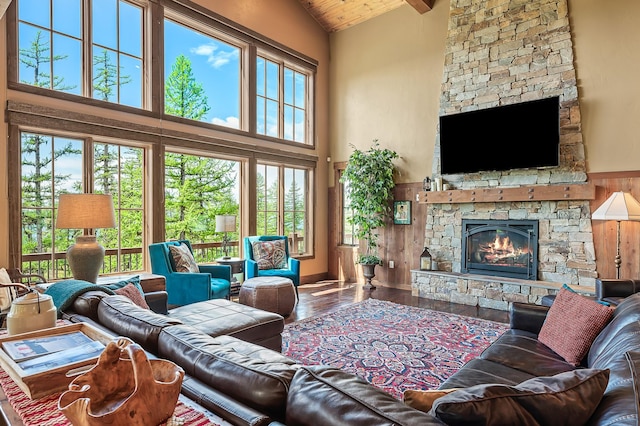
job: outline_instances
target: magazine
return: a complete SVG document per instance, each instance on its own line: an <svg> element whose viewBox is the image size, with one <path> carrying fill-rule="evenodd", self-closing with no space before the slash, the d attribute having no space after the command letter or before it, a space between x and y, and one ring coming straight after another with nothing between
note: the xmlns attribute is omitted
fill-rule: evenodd
<svg viewBox="0 0 640 426"><path fill-rule="evenodd" d="M95 357L96 358L103 352L105 345L98 341L91 341L89 343L41 356L30 360L24 361L19 364L20 368L27 374L33 374L54 369L66 365L90 359Z"/></svg>
<svg viewBox="0 0 640 426"><path fill-rule="evenodd" d="M6 353L16 362L22 362L37 357L61 351L66 349L73 348L92 342L93 340L79 330L75 332L24 339L3 342L2 345Z"/></svg>

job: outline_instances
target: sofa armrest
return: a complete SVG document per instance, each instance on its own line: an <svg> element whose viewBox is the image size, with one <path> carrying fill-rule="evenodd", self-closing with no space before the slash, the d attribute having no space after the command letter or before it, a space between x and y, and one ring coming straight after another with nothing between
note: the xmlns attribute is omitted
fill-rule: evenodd
<svg viewBox="0 0 640 426"><path fill-rule="evenodd" d="M227 265L220 265L198 264L201 273L207 273L211 275L211 277L215 278L224 279L231 282L232 277L231 270L231 266Z"/></svg>
<svg viewBox="0 0 640 426"><path fill-rule="evenodd" d="M250 259L246 259L245 262L245 275L246 279L257 277L259 272L258 263L255 261Z"/></svg>
<svg viewBox="0 0 640 426"><path fill-rule="evenodd" d="M609 297L626 297L640 291L640 280L624 279L596 279L596 283L595 287L597 300L602 300Z"/></svg>
<svg viewBox="0 0 640 426"><path fill-rule="evenodd" d="M152 311L161 314L166 315L168 312L168 295L166 291L155 291L151 292L147 292L144 294L145 300Z"/></svg>
<svg viewBox="0 0 640 426"><path fill-rule="evenodd" d="M540 331L548 313L549 307L539 305L513 302L510 311L510 328L532 332L537 335Z"/></svg>

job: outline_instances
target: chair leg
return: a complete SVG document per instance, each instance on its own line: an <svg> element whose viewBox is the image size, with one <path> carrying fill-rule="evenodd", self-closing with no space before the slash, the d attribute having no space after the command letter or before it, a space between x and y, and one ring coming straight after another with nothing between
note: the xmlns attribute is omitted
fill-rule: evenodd
<svg viewBox="0 0 640 426"><path fill-rule="evenodd" d="M296 300L300 301L299 300L298 286L294 286L296 295Z"/></svg>

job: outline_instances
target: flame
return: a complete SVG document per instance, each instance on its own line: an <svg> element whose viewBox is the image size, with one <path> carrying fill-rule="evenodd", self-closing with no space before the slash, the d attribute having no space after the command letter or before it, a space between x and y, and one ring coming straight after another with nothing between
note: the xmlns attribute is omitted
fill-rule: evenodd
<svg viewBox="0 0 640 426"><path fill-rule="evenodd" d="M515 250L513 244L508 236L506 237L501 237L497 234L492 246L493 250L496 251L511 253L515 253Z"/></svg>

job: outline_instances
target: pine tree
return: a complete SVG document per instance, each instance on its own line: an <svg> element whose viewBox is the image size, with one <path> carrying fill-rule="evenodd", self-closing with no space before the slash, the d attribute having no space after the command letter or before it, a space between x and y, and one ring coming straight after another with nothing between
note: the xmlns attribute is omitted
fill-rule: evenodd
<svg viewBox="0 0 640 426"><path fill-rule="evenodd" d="M220 241L221 236L215 234L215 214L237 214L239 210L238 205L233 196L233 188L236 180L235 163L231 161L173 153L166 153L165 158L165 208L166 238L188 239L194 242ZM165 113L195 120L202 120L209 110L208 99L201 84L197 82L194 76L190 60L181 54L172 67L172 71L165 84Z"/></svg>
<svg viewBox="0 0 640 426"><path fill-rule="evenodd" d="M41 31L37 31L35 36L28 49L20 49L20 54L19 61L28 68L33 69L33 78L31 81L25 79L21 80L22 83L40 87L63 91L74 89L77 86L66 86L64 83L64 77L54 75L52 79L47 64L66 59L68 55L63 55L49 56L50 47L48 42L43 36Z"/></svg>
<svg viewBox="0 0 640 426"><path fill-rule="evenodd" d="M117 65L113 63L111 57L106 49L102 49L101 53L93 56L93 62L94 71L93 82L94 97L106 101L113 101L117 102L119 98L119 93L114 90L132 81L129 75L123 75ZM111 99L115 93L115 100Z"/></svg>

